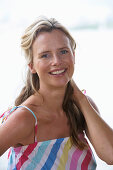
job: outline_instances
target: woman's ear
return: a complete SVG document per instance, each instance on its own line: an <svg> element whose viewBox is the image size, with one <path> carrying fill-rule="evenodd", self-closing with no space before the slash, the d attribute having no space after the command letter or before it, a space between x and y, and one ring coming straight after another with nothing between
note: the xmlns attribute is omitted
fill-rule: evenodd
<svg viewBox="0 0 113 170"><path fill-rule="evenodd" d="M33 63L29 63L31 64L28 64L29 70L30 68L31 73L34 73L32 74L36 73L36 71L33 66Z"/></svg>

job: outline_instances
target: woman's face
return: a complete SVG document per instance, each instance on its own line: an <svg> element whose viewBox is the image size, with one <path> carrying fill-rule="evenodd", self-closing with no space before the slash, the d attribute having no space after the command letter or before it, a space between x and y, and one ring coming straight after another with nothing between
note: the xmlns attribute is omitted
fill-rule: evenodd
<svg viewBox="0 0 113 170"><path fill-rule="evenodd" d="M72 77L74 70L74 59L75 61L74 53L71 47L69 39L67 37L62 31L58 30L54 30L51 32L43 32L39 34L34 42L32 47L33 53L33 63L31 64L29 64L30 69L32 73L37 73L39 77L40 83L40 88L49 87L51 88L56 87L65 87Z"/></svg>

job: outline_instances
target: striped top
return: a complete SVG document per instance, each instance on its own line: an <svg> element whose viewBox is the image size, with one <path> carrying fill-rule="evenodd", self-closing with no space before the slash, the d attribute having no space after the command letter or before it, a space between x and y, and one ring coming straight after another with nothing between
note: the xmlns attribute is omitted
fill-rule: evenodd
<svg viewBox="0 0 113 170"><path fill-rule="evenodd" d="M37 142L35 138L35 143L24 146L16 147L11 147L9 152L8 159L9 159L8 166L8 170L95 170L96 168L96 162L90 146L89 145L87 149L81 150L71 144L71 142L70 137L64 137L66 138L62 138L45 141L41 142ZM8 114L9 114L13 111L19 107L24 107L30 111L34 116L36 118L36 117L32 111L28 108L25 106L17 106L10 110ZM81 134L80 137L81 140L85 140L87 142L83 134ZM37 131L37 119L36 119L35 128Z"/></svg>

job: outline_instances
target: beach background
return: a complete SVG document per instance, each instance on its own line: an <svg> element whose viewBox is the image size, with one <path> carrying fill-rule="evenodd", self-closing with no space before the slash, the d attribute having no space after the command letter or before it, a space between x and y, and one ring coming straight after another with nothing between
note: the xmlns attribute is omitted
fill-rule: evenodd
<svg viewBox="0 0 113 170"><path fill-rule="evenodd" d="M46 1L42 0L41 2L34 0L28 2L27 0L24 1L20 0L15 1L13 0L1 0L0 3L0 60L1 58L0 67L0 114L6 110L9 106L14 105L14 99L16 98L24 84L24 79L26 68L26 64L22 53L20 47L20 38L24 30L37 16L41 15L45 15L49 17L54 17L57 19L67 27L76 40L77 46L75 54L76 57L75 70L73 78L81 90L86 88L86 93L92 98L98 107L100 111L102 117L113 129L113 108L112 110L113 102L113 39L113 1L109 0L79 0L79 2L75 0L66 1L62 0L53 1L51 0ZM110 166L98 158L94 150L93 149L97 164L97 170L113 170L113 166ZM0 159L0 170L6 170L7 164L7 151Z"/></svg>

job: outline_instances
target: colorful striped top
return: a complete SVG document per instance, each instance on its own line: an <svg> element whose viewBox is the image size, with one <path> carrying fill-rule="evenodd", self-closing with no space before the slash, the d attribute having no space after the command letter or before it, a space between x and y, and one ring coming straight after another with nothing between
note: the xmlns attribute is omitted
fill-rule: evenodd
<svg viewBox="0 0 113 170"><path fill-rule="evenodd" d="M35 137L35 143L24 146L16 147L11 147L10 150L8 157L9 160L8 165L8 170L95 170L96 168L96 162L93 154L89 144L87 149L81 150L71 144L71 142L70 137L64 137L66 138L62 138L45 141L41 142L37 142ZM17 106L10 110L8 114L9 114L13 111L19 107L24 107L30 111L34 116L36 120L35 126L36 128L35 129L37 130L37 120L35 115L30 109L25 106ZM81 140L85 140L87 142L83 134L80 135Z"/></svg>

